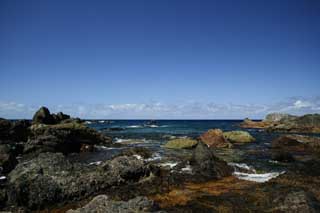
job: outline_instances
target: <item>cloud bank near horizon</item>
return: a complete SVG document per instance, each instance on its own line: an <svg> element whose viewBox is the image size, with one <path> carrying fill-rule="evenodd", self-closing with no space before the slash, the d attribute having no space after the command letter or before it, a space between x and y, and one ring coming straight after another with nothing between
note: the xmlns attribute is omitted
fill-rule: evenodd
<svg viewBox="0 0 320 213"><path fill-rule="evenodd" d="M274 112L288 113L298 115L310 113L320 113L320 97L307 98L297 97L293 97L281 102L270 104L236 104L232 103L226 104L222 104L211 102L207 103L195 102L188 102L177 104L168 104L159 102L145 103L108 104L77 104L65 105L47 106L51 112L57 112L61 111L76 117L92 119L242 119L246 117L255 118L259 119L265 117L266 114ZM16 119L23 118L30 119L40 106L33 106L21 103L0 101L0 117Z"/></svg>

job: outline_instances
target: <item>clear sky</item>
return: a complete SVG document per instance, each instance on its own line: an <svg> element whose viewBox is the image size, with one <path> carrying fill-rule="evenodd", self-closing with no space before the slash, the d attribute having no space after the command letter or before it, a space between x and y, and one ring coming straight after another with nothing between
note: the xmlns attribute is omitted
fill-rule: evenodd
<svg viewBox="0 0 320 213"><path fill-rule="evenodd" d="M54 111L61 110L76 116L99 118L154 118L241 118L245 116L261 117L271 110L286 111L290 112L295 109L294 113L319 112L320 70L320 1L316 0L207 0L144 0L111 1L105 0L88 1L74 0L0 0L0 117L31 117L37 106L46 105Z"/></svg>

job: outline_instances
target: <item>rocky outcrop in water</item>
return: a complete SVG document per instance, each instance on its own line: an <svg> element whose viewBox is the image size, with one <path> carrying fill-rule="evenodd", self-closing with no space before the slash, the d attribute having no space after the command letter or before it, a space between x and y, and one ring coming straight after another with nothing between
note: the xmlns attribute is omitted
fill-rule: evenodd
<svg viewBox="0 0 320 213"><path fill-rule="evenodd" d="M62 124L50 125L39 124L35 124L31 126L31 131L32 133L29 139L26 143L24 149L24 153L27 154L29 153L36 154L43 152L61 152L65 154L76 152L80 152L83 145L91 146L99 144L106 145L111 144L112 140L111 138L104 135L91 128L88 127L80 123L66 123Z"/></svg>
<svg viewBox="0 0 320 213"><path fill-rule="evenodd" d="M183 149L194 148L197 144L198 142L195 140L188 138L180 138L178 139L174 139L167 142L164 146L165 148L176 149Z"/></svg>
<svg viewBox="0 0 320 213"><path fill-rule="evenodd" d="M250 119L246 119L239 125L243 128L259 128L274 132L275 131L281 132L302 133L320 133L320 114L309 114L301 116L294 116L286 114L270 114L265 117L267 118L262 121L251 121Z"/></svg>
<svg viewBox="0 0 320 213"><path fill-rule="evenodd" d="M229 141L233 143L247 143L254 142L255 140L255 138L249 133L245 131L228 131L223 133L224 137Z"/></svg>
<svg viewBox="0 0 320 213"><path fill-rule="evenodd" d="M126 213L134 213L138 212L143 213L156 212L160 213L161 212L156 210L158 209L154 202L145 197L137 197L128 201L113 201L108 198L108 196L104 195L99 195L94 198L87 204L83 207L76 210L70 210L66 212L69 213L88 213L92 212L99 213L113 213L117 212ZM163 213L164 213L164 211L160 211Z"/></svg>
<svg viewBox="0 0 320 213"><path fill-rule="evenodd" d="M201 135L200 138L201 141L210 147L219 148L228 148L232 147L232 145L224 136L222 130L218 129L211 129Z"/></svg>
<svg viewBox="0 0 320 213"><path fill-rule="evenodd" d="M228 166L226 162L216 157L206 144L199 142L194 151L193 154L192 158L191 163L194 173L195 173L201 176L200 178L205 179L219 179L223 177L230 176L233 170L230 166Z"/></svg>
<svg viewBox="0 0 320 213"><path fill-rule="evenodd" d="M273 148L278 149L282 149L295 152L311 152L320 153L320 138L318 137L307 136L301 135L284 135L277 138L271 142L272 149Z"/></svg>

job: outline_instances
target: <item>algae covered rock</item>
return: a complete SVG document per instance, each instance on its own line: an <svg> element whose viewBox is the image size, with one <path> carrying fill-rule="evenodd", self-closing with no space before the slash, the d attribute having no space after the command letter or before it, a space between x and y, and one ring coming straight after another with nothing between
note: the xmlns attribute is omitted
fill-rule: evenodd
<svg viewBox="0 0 320 213"><path fill-rule="evenodd" d="M224 132L223 134L226 139L231 142L236 143L247 143L255 141L255 138L249 133L245 131L230 131L228 132Z"/></svg>
<svg viewBox="0 0 320 213"><path fill-rule="evenodd" d="M196 146L198 142L195 140L188 138L178 138L180 139L176 139L168 141L164 146L166 148L177 149L181 149L192 148Z"/></svg>
<svg viewBox="0 0 320 213"><path fill-rule="evenodd" d="M224 136L222 130L218 129L211 129L201 135L200 138L200 140L210 147L219 148L228 148L232 147L232 144L228 142L228 141Z"/></svg>

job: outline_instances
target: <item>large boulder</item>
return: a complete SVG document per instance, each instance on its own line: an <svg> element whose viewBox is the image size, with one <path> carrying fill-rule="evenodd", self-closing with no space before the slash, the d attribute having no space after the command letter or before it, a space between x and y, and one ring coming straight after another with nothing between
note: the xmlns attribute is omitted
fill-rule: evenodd
<svg viewBox="0 0 320 213"><path fill-rule="evenodd" d="M229 141L233 143L247 143L255 141L255 138L249 133L245 131L230 131L228 132L224 132L223 134L225 138Z"/></svg>
<svg viewBox="0 0 320 213"><path fill-rule="evenodd" d="M112 143L112 139L95 130L84 125L80 123L65 123L63 124L50 125L38 124L32 125L30 129L31 129L32 135L25 145L24 153L32 153L37 154L43 152L61 152L65 154L76 152L80 152L82 147L85 145L91 146L100 144L105 145L109 145Z"/></svg>
<svg viewBox="0 0 320 213"><path fill-rule="evenodd" d="M41 107L34 115L32 121L33 124L55 124L55 120L53 116L51 115L49 109L45 107Z"/></svg>
<svg viewBox="0 0 320 213"><path fill-rule="evenodd" d="M273 149L280 149L286 151L293 152L297 152L295 153L301 152L320 153L320 138L318 137L307 136L301 135L283 135L271 141L271 145Z"/></svg>
<svg viewBox="0 0 320 213"><path fill-rule="evenodd" d="M232 144L228 142L228 141L224 136L222 130L218 129L211 129L204 133L200 136L200 140L205 143L208 147L221 148L228 148L232 147Z"/></svg>
<svg viewBox="0 0 320 213"><path fill-rule="evenodd" d="M108 198L108 196L104 195L100 195L95 197L90 202L83 207L76 210L70 210L66 212L69 213L93 213L91 212L99 213L112 213L117 212L126 213L130 213L141 212L139 213L148 212L155 212L157 208L157 207L154 203L154 202L145 197L137 197L128 201L113 201Z"/></svg>
<svg viewBox="0 0 320 213"><path fill-rule="evenodd" d="M226 162L216 157L206 144L199 142L194 150L191 162L192 167L194 172L199 175L205 180L214 179L219 179L223 177L230 176L233 170L230 166L228 166Z"/></svg>
<svg viewBox="0 0 320 213"><path fill-rule="evenodd" d="M176 139L168 141L164 146L166 148L175 149L179 149L192 148L196 146L198 142L195 140L188 138L178 138L180 139Z"/></svg>
<svg viewBox="0 0 320 213"><path fill-rule="evenodd" d="M133 157L121 156L97 165L89 165L69 161L65 156L60 153L41 153L38 157L25 162L19 163L13 171L8 176L8 187L7 191L8 201L8 205L21 206L31 210L36 210L40 209L68 201L70 202L83 199L96 193L103 190L107 190L113 188L113 193L115 193L114 189L123 185L138 183L145 178L150 179L152 175L151 167L143 161Z"/></svg>

